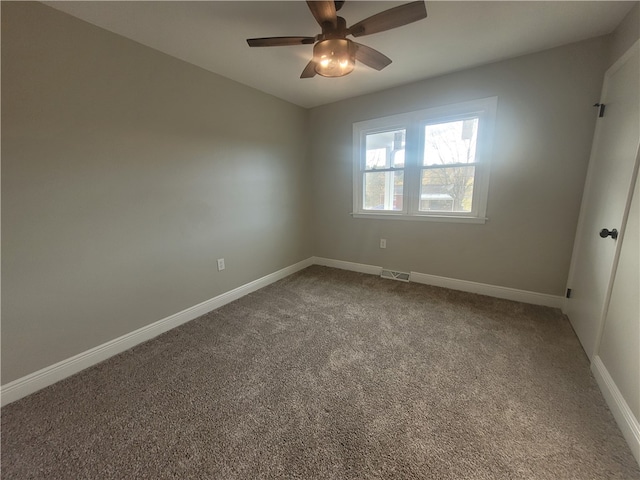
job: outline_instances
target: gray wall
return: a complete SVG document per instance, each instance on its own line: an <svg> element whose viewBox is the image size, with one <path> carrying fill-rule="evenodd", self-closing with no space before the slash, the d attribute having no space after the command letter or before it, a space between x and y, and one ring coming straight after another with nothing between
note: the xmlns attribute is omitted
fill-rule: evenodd
<svg viewBox="0 0 640 480"><path fill-rule="evenodd" d="M640 35L640 2L636 2L635 6L628 13L620 24L610 36L609 59L609 66L613 64L619 58L637 41Z"/></svg>
<svg viewBox="0 0 640 480"><path fill-rule="evenodd" d="M546 51L460 72L312 109L310 121L314 211L314 254L318 256L429 274L556 295L564 293L595 122L593 103L599 98L607 54L607 38L602 37ZM350 215L352 208L352 122L488 96L499 96L486 225L390 220L354 219ZM387 238L387 249L379 249L379 238Z"/></svg>
<svg viewBox="0 0 640 480"><path fill-rule="evenodd" d="M307 147L308 111L233 82L36 3L2 2L2 384L67 358L311 256ZM218 257L226 258L227 270L218 273L215 264Z"/></svg>
<svg viewBox="0 0 640 480"><path fill-rule="evenodd" d="M2 384L96 346L313 255L561 295L564 288L595 119L591 104L598 98L606 60L626 45L637 21L633 10L609 42L601 38L441 77L307 111L132 42L37 3L2 2ZM500 98L486 225L351 219L351 123L369 118L493 95ZM217 273L215 260L224 256L228 269ZM377 248L380 236L389 239L386 251Z"/></svg>

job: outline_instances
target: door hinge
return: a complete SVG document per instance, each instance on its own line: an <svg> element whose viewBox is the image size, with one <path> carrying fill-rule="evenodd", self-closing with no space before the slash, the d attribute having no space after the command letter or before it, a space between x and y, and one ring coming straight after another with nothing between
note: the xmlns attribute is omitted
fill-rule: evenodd
<svg viewBox="0 0 640 480"><path fill-rule="evenodd" d="M572 291L569 287L566 291L566 298L571 298L571 295Z"/></svg>
<svg viewBox="0 0 640 480"><path fill-rule="evenodd" d="M600 103L596 103L592 106L597 107L599 107L599 111L598 116L603 118L605 109L605 104Z"/></svg>

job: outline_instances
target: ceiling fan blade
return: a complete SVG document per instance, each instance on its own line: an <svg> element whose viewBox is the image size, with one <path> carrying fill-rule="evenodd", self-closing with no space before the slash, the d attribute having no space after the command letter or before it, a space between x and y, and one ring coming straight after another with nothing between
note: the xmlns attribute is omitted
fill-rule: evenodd
<svg viewBox="0 0 640 480"><path fill-rule="evenodd" d="M247 39L247 42L250 47L260 47L281 46L302 45L307 44L311 44L315 43L315 37L299 37L292 36L288 37L275 37L257 38Z"/></svg>
<svg viewBox="0 0 640 480"><path fill-rule="evenodd" d="M337 28L337 17L335 4L333 0L325 0L321 1L307 0L307 4L318 24L322 27L326 24L330 24L332 28Z"/></svg>
<svg viewBox="0 0 640 480"><path fill-rule="evenodd" d="M380 52L372 48L365 45L353 42L356 46L356 60L376 70L380 71L391 63L393 61Z"/></svg>
<svg viewBox="0 0 640 480"><path fill-rule="evenodd" d="M392 8L367 18L355 24L349 28L348 33L356 37L372 34L388 30L408 24L422 19L427 17L426 7L423 0L419 0Z"/></svg>
<svg viewBox="0 0 640 480"><path fill-rule="evenodd" d="M316 75L315 64L315 63L312 59L306 66L301 75L300 78L311 78L315 76Z"/></svg>

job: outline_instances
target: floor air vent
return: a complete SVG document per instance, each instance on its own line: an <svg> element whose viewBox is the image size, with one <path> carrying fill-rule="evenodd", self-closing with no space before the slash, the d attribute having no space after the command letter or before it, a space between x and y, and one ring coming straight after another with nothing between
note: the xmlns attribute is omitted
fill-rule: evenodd
<svg viewBox="0 0 640 480"><path fill-rule="evenodd" d="M381 277L383 278L401 281L408 282L409 282L410 274L405 272L401 272L383 269L381 273Z"/></svg>

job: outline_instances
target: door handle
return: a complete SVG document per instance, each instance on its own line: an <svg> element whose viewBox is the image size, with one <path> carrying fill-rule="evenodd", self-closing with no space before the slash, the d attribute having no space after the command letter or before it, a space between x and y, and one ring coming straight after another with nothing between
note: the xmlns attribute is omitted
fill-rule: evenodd
<svg viewBox="0 0 640 480"><path fill-rule="evenodd" d="M615 228L611 230L604 228L599 233L600 237L603 238L607 238L608 236L612 236L610 237L615 240L618 236L618 232Z"/></svg>

